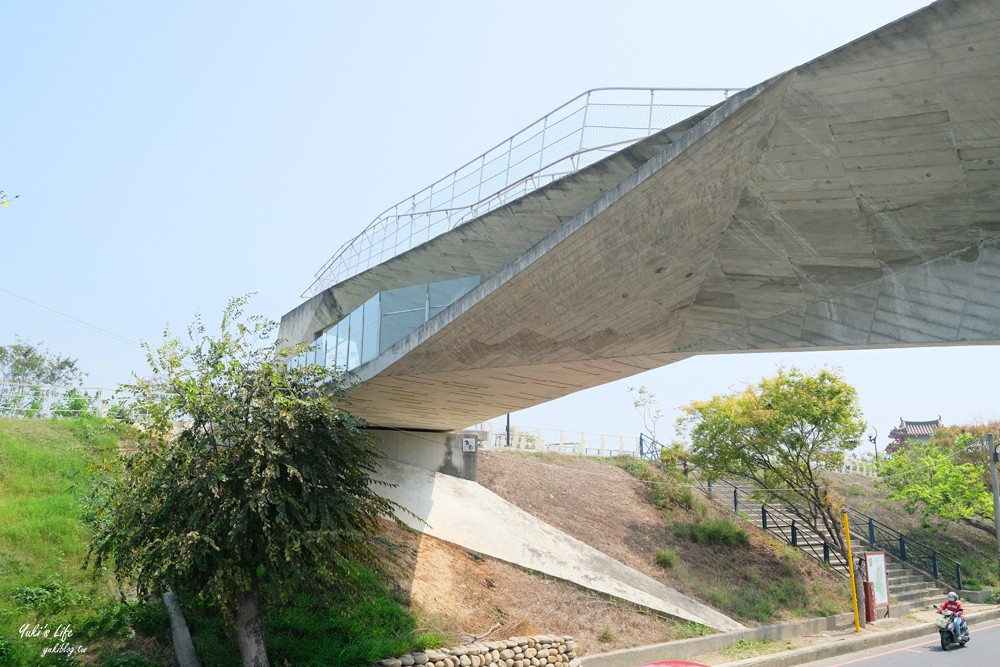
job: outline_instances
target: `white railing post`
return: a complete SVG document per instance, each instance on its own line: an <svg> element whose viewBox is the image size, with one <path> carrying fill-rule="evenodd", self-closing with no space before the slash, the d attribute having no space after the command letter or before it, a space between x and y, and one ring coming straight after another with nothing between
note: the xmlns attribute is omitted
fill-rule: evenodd
<svg viewBox="0 0 1000 667"><path fill-rule="evenodd" d="M655 96L654 89L650 89L650 93L649 110L648 117L647 136L651 135L653 130L653 116Z"/></svg>
<svg viewBox="0 0 1000 667"><path fill-rule="evenodd" d="M539 154L539 162L538 169L539 171L543 168L544 164L545 139L547 128L548 120L549 116L545 116L543 120L543 127L541 137L541 144Z"/></svg>

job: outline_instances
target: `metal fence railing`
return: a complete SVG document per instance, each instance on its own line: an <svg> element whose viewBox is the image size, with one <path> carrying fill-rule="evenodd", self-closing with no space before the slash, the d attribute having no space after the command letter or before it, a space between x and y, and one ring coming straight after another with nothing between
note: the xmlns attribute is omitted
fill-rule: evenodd
<svg viewBox="0 0 1000 667"><path fill-rule="evenodd" d="M960 563L939 553L934 549L902 534L894 529L852 508L846 508L852 528L852 535L861 540L872 549L882 551L920 571L959 590L963 589L962 569Z"/></svg>
<svg viewBox="0 0 1000 667"><path fill-rule="evenodd" d="M852 459L839 466L828 468L829 471L847 474L861 475L868 477L877 477L877 466L874 462L857 459Z"/></svg>
<svg viewBox="0 0 1000 667"><path fill-rule="evenodd" d="M57 386L0 382L0 418L42 418L79 416L85 414L101 416L113 416L120 407L130 402L130 398L120 394L114 389L99 387L87 387Z"/></svg>
<svg viewBox="0 0 1000 667"><path fill-rule="evenodd" d="M708 483L697 482L697 486L708 495L721 494L731 506L734 512L747 518L760 515L762 527L791 545L802 549L817 559L832 565L837 569L846 573L846 564L840 552L822 536L806 527L809 535L817 535L818 541L803 537L803 522L793 514L779 507L760 501L760 493L767 493L761 490L749 490L725 480L716 480ZM871 549L881 551L938 581L946 583L958 590L963 589L962 570L960 563L939 553L935 550L852 508L844 508L848 515L852 538Z"/></svg>
<svg viewBox="0 0 1000 667"><path fill-rule="evenodd" d="M737 88L600 88L583 93L433 184L381 213L357 236L343 245L318 271L311 286L303 293L303 297L315 295L327 288L564 176L579 170L629 145L722 101Z"/></svg>
<svg viewBox="0 0 1000 667"><path fill-rule="evenodd" d="M704 481L696 480L696 486L709 497L718 498L732 508L733 512L749 521L759 516L761 527L788 544L803 551L818 561L830 566L836 571L846 575L849 571L847 563L839 549L818 531L786 509L761 501L754 493L740 486L725 480Z"/></svg>

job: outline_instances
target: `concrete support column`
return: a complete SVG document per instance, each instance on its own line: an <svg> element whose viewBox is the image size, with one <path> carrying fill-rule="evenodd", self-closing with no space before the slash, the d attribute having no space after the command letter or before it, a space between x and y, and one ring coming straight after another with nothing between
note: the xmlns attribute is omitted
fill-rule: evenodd
<svg viewBox="0 0 1000 667"><path fill-rule="evenodd" d="M484 431L459 431L448 433L398 430L373 428L368 432L374 445L390 460L471 481L476 481L478 444L487 437Z"/></svg>

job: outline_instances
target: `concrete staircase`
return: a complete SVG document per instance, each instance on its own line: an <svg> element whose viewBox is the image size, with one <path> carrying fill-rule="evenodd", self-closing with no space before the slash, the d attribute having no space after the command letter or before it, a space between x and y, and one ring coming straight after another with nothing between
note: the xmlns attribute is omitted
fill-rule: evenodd
<svg viewBox="0 0 1000 667"><path fill-rule="evenodd" d="M768 532L777 538L801 550L809 556L828 565L832 569L845 576L849 576L847 565L838 551L831 545L826 545L823 537L778 503L769 503L765 506L749 497L757 489L753 484L743 481L730 481L713 488L711 498L749 523ZM936 582L928 575L895 558L892 554L886 553L886 566L891 612L897 616L942 603L948 590L944 584ZM858 533L852 524L852 548L857 553L867 549L867 536ZM737 495L734 500L734 487Z"/></svg>
<svg viewBox="0 0 1000 667"><path fill-rule="evenodd" d="M941 604L944 600L948 590L944 585L936 582L929 576L912 568L887 554L886 561L886 572L887 576L891 610L895 616L902 615L917 610L930 608L934 604Z"/></svg>

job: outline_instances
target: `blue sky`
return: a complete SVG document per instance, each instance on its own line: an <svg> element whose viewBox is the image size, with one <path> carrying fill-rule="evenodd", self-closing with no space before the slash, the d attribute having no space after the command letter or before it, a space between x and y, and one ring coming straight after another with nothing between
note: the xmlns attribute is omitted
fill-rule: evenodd
<svg viewBox="0 0 1000 667"><path fill-rule="evenodd" d="M511 1L500 3L440 2L93 2L14 2L5 7L0 62L4 62L0 188L21 198L0 209L0 345L21 337L78 360L92 386L114 386L145 370L144 354L134 341L159 341L166 323L180 333L198 311L213 323L229 297L255 291L251 309L276 319L296 305L315 272L341 244L361 231L379 212L418 191L588 88L608 86L743 87L801 64L927 4L921 0L842 0L836 4L790 1L666 2ZM998 348L994 347L730 356L691 360L515 415L524 425L631 434L640 428L625 386L642 383L655 392L670 422L678 405L753 383L781 366L837 366L858 387L866 414L883 435L902 417L960 423L996 417L986 375L997 366Z"/></svg>

